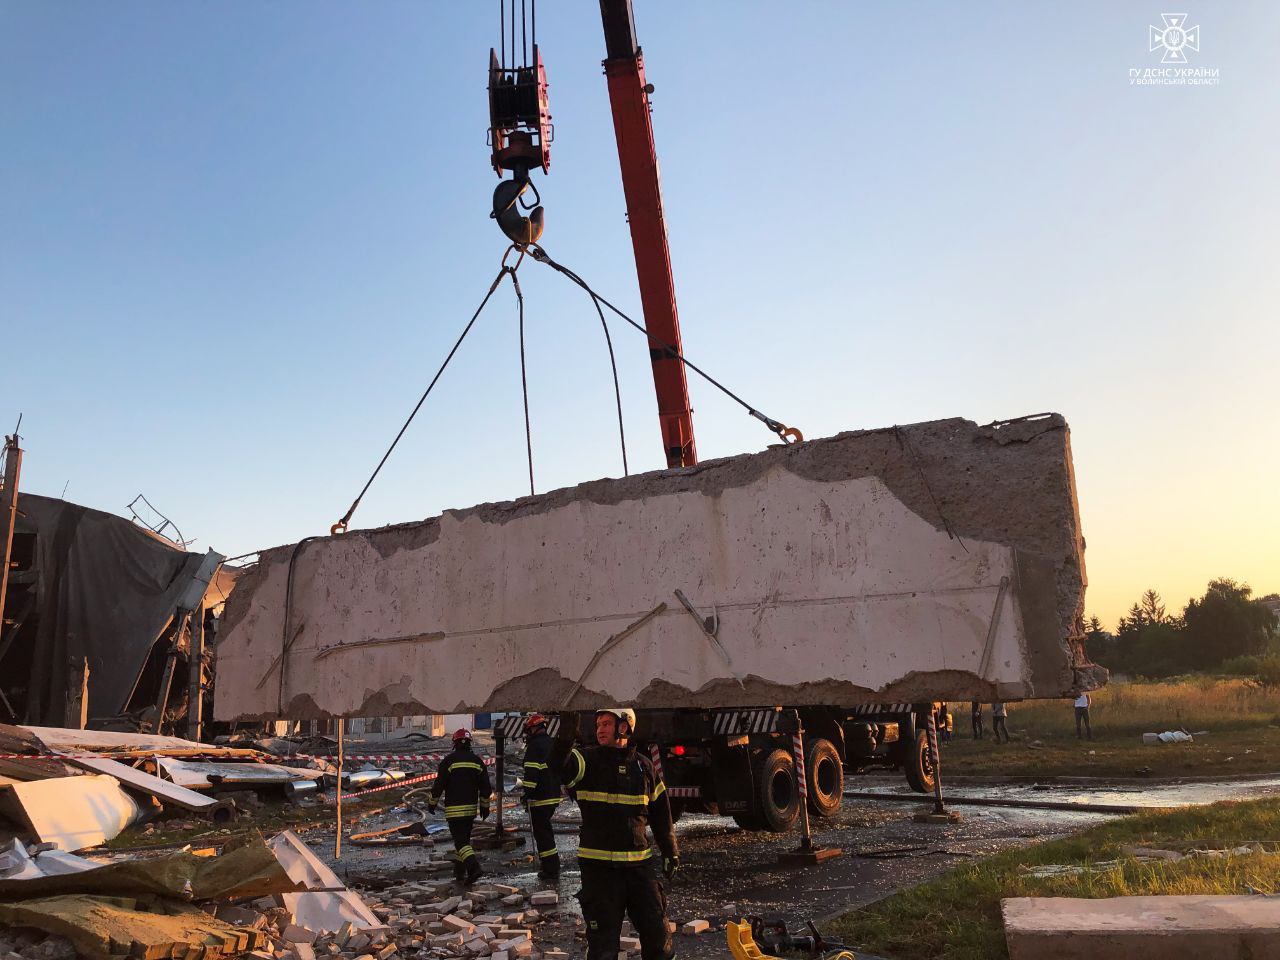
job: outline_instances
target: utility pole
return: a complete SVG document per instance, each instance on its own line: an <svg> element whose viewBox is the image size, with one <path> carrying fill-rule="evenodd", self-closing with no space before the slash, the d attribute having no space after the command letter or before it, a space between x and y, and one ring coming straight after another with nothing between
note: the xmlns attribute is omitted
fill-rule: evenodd
<svg viewBox="0 0 1280 960"><path fill-rule="evenodd" d="M18 446L20 438L15 427L14 434L6 436L4 448L5 458L3 480L3 486L0 490L0 533L3 537L3 563L0 567L0 638L5 630L3 614L11 565L12 543L16 524L19 478L23 450Z"/></svg>

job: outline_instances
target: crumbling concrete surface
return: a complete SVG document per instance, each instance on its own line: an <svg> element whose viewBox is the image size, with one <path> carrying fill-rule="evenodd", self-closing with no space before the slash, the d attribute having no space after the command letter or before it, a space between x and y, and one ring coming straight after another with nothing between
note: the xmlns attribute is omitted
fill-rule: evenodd
<svg viewBox="0 0 1280 960"><path fill-rule="evenodd" d="M1085 572L1068 428L1062 416L1046 415L984 426L959 418L841 435L679 469L595 482L509 502L448 511L439 518L318 539L265 551L230 596L218 646L216 716L223 720L278 716L391 715L628 704L640 707L837 704L879 701L1056 697L1104 683L1105 672L1085 661L1081 643Z"/></svg>

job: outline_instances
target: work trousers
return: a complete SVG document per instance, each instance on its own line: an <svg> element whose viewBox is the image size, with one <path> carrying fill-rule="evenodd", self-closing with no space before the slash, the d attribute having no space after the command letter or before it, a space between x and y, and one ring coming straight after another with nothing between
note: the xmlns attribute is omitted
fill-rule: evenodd
<svg viewBox="0 0 1280 960"><path fill-rule="evenodd" d="M640 940L642 960L671 960L675 956L666 918L666 900L662 885L652 861L624 866L606 865L579 858L583 888L578 894L587 928L587 960L617 960L624 913L630 919Z"/></svg>
<svg viewBox="0 0 1280 960"><path fill-rule="evenodd" d="M555 805L548 804L544 806L531 806L529 811L534 842L539 860L539 873L549 877L558 877L560 870L560 861L551 821L556 809Z"/></svg>
<svg viewBox="0 0 1280 960"><path fill-rule="evenodd" d="M1078 738L1082 738L1082 721L1083 723L1084 733L1089 738L1087 739L1092 740L1089 711L1089 707L1076 707L1075 712L1076 732Z"/></svg>
<svg viewBox="0 0 1280 960"><path fill-rule="evenodd" d="M976 715L972 717L972 725L973 739L978 740L983 739L984 733L984 727L982 715Z"/></svg>
<svg viewBox="0 0 1280 960"><path fill-rule="evenodd" d="M455 846L455 861L454 870L456 878L461 879L465 876L476 877L481 871L479 862L471 843L471 839L474 822L474 816L447 818L446 822Z"/></svg>
<svg viewBox="0 0 1280 960"><path fill-rule="evenodd" d="M1009 742L1009 736L1006 723L1006 717L1000 716L993 716L993 735L997 742Z"/></svg>

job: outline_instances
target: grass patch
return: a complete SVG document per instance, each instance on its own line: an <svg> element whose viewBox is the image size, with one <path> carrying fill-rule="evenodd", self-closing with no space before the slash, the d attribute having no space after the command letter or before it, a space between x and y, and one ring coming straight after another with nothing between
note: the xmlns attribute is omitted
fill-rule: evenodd
<svg viewBox="0 0 1280 960"><path fill-rule="evenodd" d="M1007 957L999 903L1005 897L1060 896L1093 898L1159 894L1246 894L1250 888L1270 893L1280 889L1280 853L1260 852L1216 858L1187 858L1177 861L1141 862L1123 856L1123 847L1134 845L1157 846L1190 840L1231 844L1280 838L1280 797L1145 813L1104 824L1069 838L1002 853L982 862L958 868L936 879L839 918L829 925L831 936L857 948L904 960L988 960ZM1035 878L1027 875L1021 867L1044 864L1086 864L1119 858L1123 861L1114 868L1072 877Z"/></svg>
<svg viewBox="0 0 1280 960"><path fill-rule="evenodd" d="M1148 766L1152 777L1223 776L1280 772L1280 727L1272 724L1280 715L1280 690L1261 687L1242 679L1201 676L1163 682L1112 683L1094 695L1091 713L1094 741L1077 740L1071 700L1010 703L1008 723L1013 743L997 747L990 735L990 709L983 707L988 739L976 742L969 739L969 703L951 703L957 737L944 746L944 773L975 775L1130 777ZM1147 746L1141 743L1141 734L1180 728L1209 732L1191 744Z"/></svg>

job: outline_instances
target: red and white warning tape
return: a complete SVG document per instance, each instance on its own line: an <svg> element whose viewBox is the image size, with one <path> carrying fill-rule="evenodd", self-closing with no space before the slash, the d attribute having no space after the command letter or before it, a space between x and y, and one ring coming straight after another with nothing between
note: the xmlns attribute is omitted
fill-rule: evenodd
<svg viewBox="0 0 1280 960"><path fill-rule="evenodd" d="M799 799L802 804L807 800L807 778L805 772L804 753L802 736L796 733L793 737L793 746Z"/></svg>
<svg viewBox="0 0 1280 960"><path fill-rule="evenodd" d="M20 754L14 753L0 754L0 760L55 760L78 759L135 759L156 754L165 755L164 749L155 751L138 751L130 753L50 753L38 754L26 753ZM396 754L374 753L372 754L344 754L343 761L362 760L389 760L401 762L438 762L447 754ZM336 762L339 758L337 754L324 755L302 754L289 754L285 755L272 755L269 760L260 761L259 758L222 758L230 761L239 760L246 762L266 762L273 763L289 760L316 760Z"/></svg>

